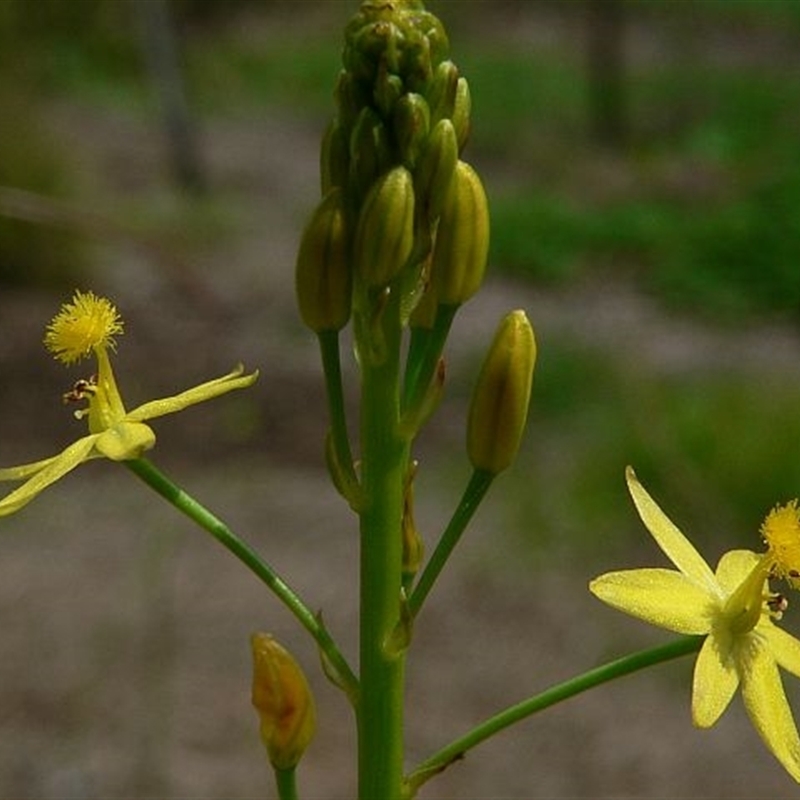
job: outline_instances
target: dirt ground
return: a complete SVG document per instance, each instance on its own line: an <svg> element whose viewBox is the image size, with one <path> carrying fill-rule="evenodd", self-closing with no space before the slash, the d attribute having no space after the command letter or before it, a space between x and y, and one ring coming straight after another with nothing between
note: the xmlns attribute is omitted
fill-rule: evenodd
<svg viewBox="0 0 800 800"><path fill-rule="evenodd" d="M275 796L249 700L249 633L270 630L304 662L318 698L320 729L299 773L304 798L354 798L353 720L343 699L321 676L313 646L289 616L232 557L155 498L122 467L95 461L53 487L23 512L2 522L0 547L0 797L4 800L147 798L214 800ZM192 252L190 264L162 261L120 239L93 244L95 276L91 287L116 299L129 324L117 357L119 381L131 405L221 374L239 360L262 371L255 389L160 423L154 460L252 542L317 609L350 655L354 652L357 547L354 518L331 489L322 468L323 401L314 341L300 326L293 305L292 267L300 227L316 196L317 126L269 111L257 118L205 125L202 146L212 184L237 209L236 235ZM411 766L491 712L606 659L666 638L600 606L585 589L596 568L575 560L534 571L518 553L519 536L503 524L511 498L500 489L479 515L417 625L409 669L408 756ZM485 744L424 788L422 798L789 798L799 792L762 746L737 700L714 731L693 730L688 711L690 664L682 662L632 677L562 705ZM465 368L503 310L522 305L535 321L541 346L565 329L635 358L658 359L664 369L730 352L712 333L658 314L646 300L622 286L587 286L566 294L548 294L494 279L458 320L451 354L453 376ZM21 292L0 295L0 365L3 375L0 453L4 464L41 458L67 443L80 429L60 404L59 395L78 376L52 364L40 346L41 331L62 298ZM111 203L147 196L168 215L175 200L164 180L158 135L123 115L64 106L53 117L76 165L94 181L93 192ZM737 353L757 363L764 353L796 365L800 341L792 332L771 330L742 334ZM418 517L430 540L457 496L460 475L435 480L436 491L420 492ZM443 412L438 445L457 451L464 409L453 404Z"/></svg>

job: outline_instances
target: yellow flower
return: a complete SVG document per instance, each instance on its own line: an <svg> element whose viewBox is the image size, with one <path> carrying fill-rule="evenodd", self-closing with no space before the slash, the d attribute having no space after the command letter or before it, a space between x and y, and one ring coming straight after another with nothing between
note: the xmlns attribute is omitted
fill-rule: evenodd
<svg viewBox="0 0 800 800"><path fill-rule="evenodd" d="M155 445L155 434L144 421L182 410L192 405L250 385L257 379L257 372L244 376L241 364L228 374L192 388L174 396L148 402L130 411L126 411L112 371L108 351L115 348L114 336L122 334L124 325L112 303L89 292L76 291L71 303L65 304L47 328L44 343L57 360L70 364L84 357L94 355L97 361L97 374L89 379L77 381L72 390L64 395L65 402L86 401L89 407L76 411L76 418L88 418L89 434L77 440L56 456L32 463L0 470L0 481L26 481L0 501L0 516L11 514L23 507L48 486L85 461L102 457L117 461L136 459Z"/></svg>
<svg viewBox="0 0 800 800"><path fill-rule="evenodd" d="M778 666L800 677L800 642L774 624L788 605L784 597L769 592L767 579L783 567L772 548L762 555L740 549L723 554L715 573L639 483L631 467L626 472L627 485L642 520L662 550L679 570L655 568L610 572L590 582L590 590L607 604L650 623L683 634L706 635L695 665L692 700L692 718L697 727L710 727L720 718L740 685L747 714L768 748L796 781L800 782L800 740L783 687ZM800 531L795 513L795 534Z"/></svg>

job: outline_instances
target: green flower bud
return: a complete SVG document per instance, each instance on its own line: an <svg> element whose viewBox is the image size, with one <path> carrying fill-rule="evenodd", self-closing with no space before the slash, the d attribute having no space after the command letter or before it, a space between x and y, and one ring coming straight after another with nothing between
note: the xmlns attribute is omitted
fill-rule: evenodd
<svg viewBox="0 0 800 800"><path fill-rule="evenodd" d="M256 633L251 638L253 664L252 702L260 717L260 734L272 766L278 770L290 770L296 766L314 735L316 728L316 715L313 697L305 675L293 657L268 634Z"/></svg>
<svg viewBox="0 0 800 800"><path fill-rule="evenodd" d="M449 44L442 24L434 15L426 11L422 3L415 0L393 0L393 2L364 2L345 28L344 67L360 81L373 85L382 71L399 75L411 91L421 91L431 78L434 68L446 57Z"/></svg>
<svg viewBox="0 0 800 800"><path fill-rule="evenodd" d="M337 187L328 192L313 214L302 236L296 263L296 290L301 317L306 325L315 332L340 330L347 324L351 309L351 288L352 280L348 246L348 235L343 202L343 191Z"/></svg>
<svg viewBox="0 0 800 800"><path fill-rule="evenodd" d="M373 82L381 66L396 75L401 70L401 45L403 41L403 33L394 20L386 15L384 19L378 20L363 26L354 34L351 40L352 46L345 51L346 67L353 70L358 77Z"/></svg>
<svg viewBox="0 0 800 800"><path fill-rule="evenodd" d="M339 72L334 91L334 98L337 106L339 122L343 129L349 131L354 125L363 108L369 104L370 93L363 85L356 81L350 73L343 69Z"/></svg>
<svg viewBox="0 0 800 800"><path fill-rule="evenodd" d="M363 197L376 180L392 163L392 158L388 135L384 123L373 109L367 107L362 110L353 129L350 139L350 154L349 161L351 186L357 193L359 199Z"/></svg>
<svg viewBox="0 0 800 800"><path fill-rule="evenodd" d="M433 128L414 172L415 188L418 203L423 204L427 218L430 223L439 217L453 182L453 177L458 159L458 146L454 127L449 119L442 119Z"/></svg>
<svg viewBox="0 0 800 800"><path fill-rule="evenodd" d="M329 126L324 135L321 146L320 157L321 192L324 197L332 187L345 187L347 182L349 159L348 141L344 130L335 119Z"/></svg>
<svg viewBox="0 0 800 800"><path fill-rule="evenodd" d="M459 72L457 67L453 62L448 60L440 63L437 67L426 95L430 106L432 119L434 124L443 119L452 119L455 104Z"/></svg>
<svg viewBox="0 0 800 800"><path fill-rule="evenodd" d="M398 100L395 106L392 120L395 137L403 163L412 168L417 161L420 151L428 136L430 125L430 114L427 102L421 95L414 93L407 93Z"/></svg>
<svg viewBox="0 0 800 800"><path fill-rule="evenodd" d="M487 199L479 175L466 163L460 160L456 165L449 191L446 196L441 214L434 248L431 275L439 304L460 305L470 298L480 287L485 272L489 243L489 215Z"/></svg>
<svg viewBox="0 0 800 800"><path fill-rule="evenodd" d="M461 77L457 82L456 93L452 117L453 124L456 132L459 149L461 153L468 139L471 128L471 96L468 83L465 78Z"/></svg>
<svg viewBox="0 0 800 800"><path fill-rule="evenodd" d="M500 324L480 372L472 398L468 421L467 440L468 455L474 468L495 475L507 468L513 461L518 451L526 421L531 392L533 372L536 358L536 345L533 330L524 312L519 310L508 314Z"/></svg>
<svg viewBox="0 0 800 800"><path fill-rule="evenodd" d="M374 287L384 286L393 280L407 263L414 243L414 209L415 201L412 177L405 167L396 167L387 173L374 184L362 205L355 236L354 258L357 272L367 286Z"/></svg>
<svg viewBox="0 0 800 800"><path fill-rule="evenodd" d="M387 118L391 116L395 104L403 94L404 88L402 79L397 75L385 72L381 72L377 77L376 83L373 94L375 104L383 116Z"/></svg>

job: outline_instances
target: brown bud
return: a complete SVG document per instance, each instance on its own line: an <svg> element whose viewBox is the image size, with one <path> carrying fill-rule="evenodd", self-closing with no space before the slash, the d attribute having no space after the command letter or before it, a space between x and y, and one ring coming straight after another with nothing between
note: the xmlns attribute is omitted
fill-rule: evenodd
<svg viewBox="0 0 800 800"><path fill-rule="evenodd" d="M314 735L316 728L316 713L312 694L304 673L291 655L268 634L256 633L251 636L253 667L252 702L260 717L260 734L272 766L279 770L289 770L296 766Z"/></svg>

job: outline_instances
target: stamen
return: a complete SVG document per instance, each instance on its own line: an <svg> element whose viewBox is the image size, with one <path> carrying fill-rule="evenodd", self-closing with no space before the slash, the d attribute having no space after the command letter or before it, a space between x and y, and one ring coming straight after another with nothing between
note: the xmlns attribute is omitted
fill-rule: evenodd
<svg viewBox="0 0 800 800"><path fill-rule="evenodd" d="M81 401L95 394L97 390L97 379L95 375L88 379L80 379L75 382L72 389L61 396L64 403L75 402Z"/></svg>
<svg viewBox="0 0 800 800"><path fill-rule="evenodd" d="M766 604L774 618L779 621L782 617L784 612L788 609L789 603L787 598L780 594L775 594L768 597L766 601Z"/></svg>
<svg viewBox="0 0 800 800"><path fill-rule="evenodd" d="M105 298L99 297L90 291L85 293L76 290L71 302L65 304L47 327L44 340L46 348L62 363L69 364L89 355L96 348L115 348L114 336L123 334L123 322L113 304Z"/></svg>
<svg viewBox="0 0 800 800"><path fill-rule="evenodd" d="M771 574L778 578L787 580L793 588L800 588L800 510L796 499L785 505L775 507L768 515L761 527L761 534L768 547L768 556L772 561Z"/></svg>

